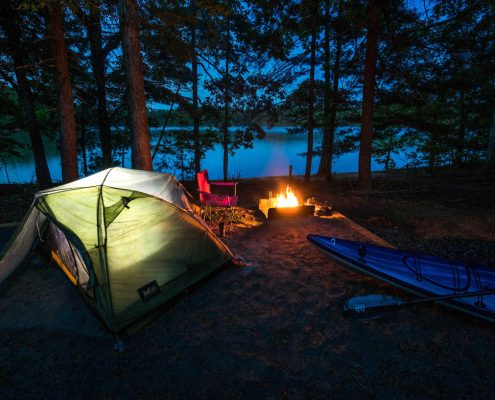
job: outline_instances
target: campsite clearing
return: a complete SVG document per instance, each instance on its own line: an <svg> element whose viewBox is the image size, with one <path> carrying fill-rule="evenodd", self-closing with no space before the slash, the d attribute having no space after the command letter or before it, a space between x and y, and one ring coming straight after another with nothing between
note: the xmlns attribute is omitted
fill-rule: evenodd
<svg viewBox="0 0 495 400"><path fill-rule="evenodd" d="M0 288L0 391L3 398L69 397L256 398L399 398L404 399L491 398L495 390L495 368L490 359L495 350L495 329L493 325L439 306L425 305L399 310L383 320L361 321L341 316L345 300L355 295L380 292L390 294L395 292L377 280L343 270L307 242L305 234L314 233L374 242L373 235L363 228L359 229L348 218L302 218L266 222L251 208L264 193L263 188L276 186L274 181L253 180L239 187L239 199L245 210L245 223L228 232L224 242L248 267L227 269L206 282L131 338L123 354L112 351L113 339L89 311L62 272L36 257ZM307 194L325 196L344 215L355 209L351 218L372 228L392 244L442 256L441 251L473 252L489 260L493 257L493 210L485 208L479 214L467 206L462 209L443 206L430 200L420 203L393 196L345 191L336 187L332 193L318 189L319 181L312 187L297 186ZM468 221L460 232L477 231L477 236L452 236L452 225L463 220ZM414 226L409 219L398 219L408 206L423 215ZM433 227L429 239L420 234L429 224Z"/></svg>

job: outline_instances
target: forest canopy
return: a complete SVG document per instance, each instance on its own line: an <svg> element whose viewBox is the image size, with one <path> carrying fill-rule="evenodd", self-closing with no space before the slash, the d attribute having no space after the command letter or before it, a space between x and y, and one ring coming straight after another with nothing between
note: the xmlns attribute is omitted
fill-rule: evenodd
<svg viewBox="0 0 495 400"><path fill-rule="evenodd" d="M131 147L133 168L162 170L180 167L187 176L199 171L206 151L218 143L223 149L223 175L228 178L229 160L239 148L252 146L254 138L264 138L266 127L285 125L307 132L308 143L305 179L309 180L313 153L321 155L318 174L332 179L332 155L349 148L359 148L359 184L369 188L371 156L393 169L390 153L404 147L412 150L411 166L427 167L432 172L439 166L495 168L495 5L489 0L335 0L303 0L272 2L261 0L200 0L178 1L142 0L2 0L0 7L0 153L2 160L18 155L23 146L18 135L28 132L39 184L50 185L52 178L46 162L43 137L57 137L60 149L63 181L70 181L106 167L122 164L122 153ZM323 129L323 142L316 143L312 134L315 128ZM344 128L355 124L360 133Z"/></svg>

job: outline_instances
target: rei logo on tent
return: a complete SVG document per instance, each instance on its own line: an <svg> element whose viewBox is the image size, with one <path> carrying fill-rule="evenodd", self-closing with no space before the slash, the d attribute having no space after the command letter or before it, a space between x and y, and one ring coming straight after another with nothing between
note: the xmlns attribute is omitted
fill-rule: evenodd
<svg viewBox="0 0 495 400"><path fill-rule="evenodd" d="M145 302L157 295L160 294L160 289L158 285L156 280L153 281L138 289L141 299Z"/></svg>

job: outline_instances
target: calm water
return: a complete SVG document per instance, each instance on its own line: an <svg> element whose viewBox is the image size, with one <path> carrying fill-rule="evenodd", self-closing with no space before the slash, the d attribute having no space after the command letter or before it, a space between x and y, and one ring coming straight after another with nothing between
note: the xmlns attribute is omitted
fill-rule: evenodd
<svg viewBox="0 0 495 400"><path fill-rule="evenodd" d="M239 149L234 156L229 158L229 176L244 178L254 177L289 175L289 165L293 165L293 175L303 175L305 170L306 157L299 154L306 152L306 134L288 134L285 127L275 127L267 131L267 136L261 140L255 139L252 149ZM31 182L35 180L34 163L31 151L24 151L24 158L7 160L7 170L0 164L0 183L20 183ZM220 144L212 150L208 151L201 165L209 171L210 179L221 179L223 175L223 151ZM358 152L351 152L335 158L333 168L334 172L356 172L358 167ZM54 142L45 142L48 162L52 178L56 180L61 180L60 158ZM406 156L401 154L393 156L397 167L402 167L406 162ZM316 129L314 147L321 146L321 130ZM312 172L316 173L320 160L320 156L314 156L312 164ZM124 160L124 167L131 167L130 152L126 152ZM373 170L382 170L382 166L373 161L372 166ZM180 170L168 170L163 172L169 172L181 177Z"/></svg>

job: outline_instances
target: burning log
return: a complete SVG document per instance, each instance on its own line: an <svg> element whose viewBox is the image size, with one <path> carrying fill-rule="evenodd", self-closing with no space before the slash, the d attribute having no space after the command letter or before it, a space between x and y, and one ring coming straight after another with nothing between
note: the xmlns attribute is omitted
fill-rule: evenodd
<svg viewBox="0 0 495 400"><path fill-rule="evenodd" d="M283 192L278 193L276 197L272 197L270 191L268 199L260 199L259 205L259 209L263 212L267 219L271 220L285 218L290 218L313 215L315 210L315 205L304 205L303 206L289 186Z"/></svg>

